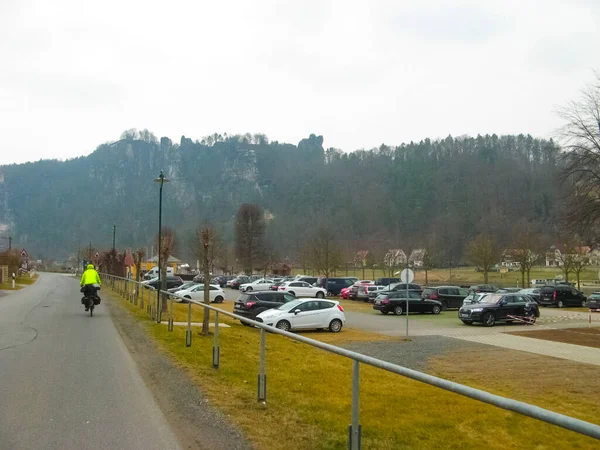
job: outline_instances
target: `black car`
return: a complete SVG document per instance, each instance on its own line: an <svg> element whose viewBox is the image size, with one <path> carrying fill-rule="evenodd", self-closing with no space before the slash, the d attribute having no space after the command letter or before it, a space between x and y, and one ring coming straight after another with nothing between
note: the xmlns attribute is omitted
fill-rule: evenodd
<svg viewBox="0 0 600 450"><path fill-rule="evenodd" d="M257 291L243 294L235 301L233 313L254 320L255 320L257 315L266 310L278 307L293 300L297 299L295 296L284 292L262 291ZM242 321L242 324L249 326L251 325Z"/></svg>
<svg viewBox="0 0 600 450"><path fill-rule="evenodd" d="M469 290L474 292L477 293L493 293L497 291L498 289L496 286L488 284L482 284L480 285L474 285L469 288Z"/></svg>
<svg viewBox="0 0 600 450"><path fill-rule="evenodd" d="M382 278L377 278L375 281L375 285L387 286L388 285L401 282L401 278L396 278L384 277Z"/></svg>
<svg viewBox="0 0 600 450"><path fill-rule="evenodd" d="M220 286L222 288L226 286L227 281L228 281L234 278L233 276L219 275L221 276L217 276L212 279L211 284L216 284Z"/></svg>
<svg viewBox="0 0 600 450"><path fill-rule="evenodd" d="M250 278L246 276L238 276L233 279L233 280L231 284L231 288L234 289L240 289L241 284L243 284L251 282Z"/></svg>
<svg viewBox="0 0 600 450"><path fill-rule="evenodd" d="M381 294L374 300L373 309L380 312L385 315L391 312L396 315L400 315L406 312L407 300L406 291L399 291L386 294ZM418 291L408 291L408 310L409 314L412 312L439 314L442 308L442 304L435 300L423 299Z"/></svg>
<svg viewBox="0 0 600 450"><path fill-rule="evenodd" d="M586 296L569 285L565 284L564 285L550 286L545 286L541 288L539 304L543 306L556 306L560 308L567 306L585 307L587 298Z"/></svg>
<svg viewBox="0 0 600 450"><path fill-rule="evenodd" d="M462 305L464 300L470 292L466 289L455 286L440 286L438 287L425 287L422 293L422 298L432 300L436 300L442 303L443 310L454 308L459 309Z"/></svg>
<svg viewBox="0 0 600 450"><path fill-rule="evenodd" d="M355 277L335 277L327 279L327 287L325 284L326 279L323 277L317 280L317 286L321 287L326 289L329 295L335 296L339 296L342 289L350 287L356 283L359 279Z"/></svg>
<svg viewBox="0 0 600 450"><path fill-rule="evenodd" d="M539 316L538 304L526 295L516 294L497 294L491 293L484 297L480 303L465 305L459 309L458 316L463 323L470 325L476 322L480 322L487 326L493 326L497 321L512 322L516 321L521 322L534 323Z"/></svg>
<svg viewBox="0 0 600 450"><path fill-rule="evenodd" d="M394 293L400 291L406 292L407 288L407 284L403 283L396 283L387 286L384 290L379 292L379 294L383 294ZM417 292L420 297L423 291L421 285L416 284L408 283L408 291Z"/></svg>
<svg viewBox="0 0 600 450"><path fill-rule="evenodd" d="M167 290L177 287L181 286L184 282L183 281L179 276L171 275L167 275L166 284L167 282ZM154 278L154 279L144 283L145 286L150 287L157 289L158 287L158 278Z"/></svg>

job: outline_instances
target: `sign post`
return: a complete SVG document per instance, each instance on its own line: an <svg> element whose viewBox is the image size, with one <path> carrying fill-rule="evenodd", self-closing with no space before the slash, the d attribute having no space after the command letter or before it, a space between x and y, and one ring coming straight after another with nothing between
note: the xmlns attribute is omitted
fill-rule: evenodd
<svg viewBox="0 0 600 450"><path fill-rule="evenodd" d="M402 270L400 277L402 282L406 284L406 312L405 310L406 318L406 339L410 338L409 337L409 285L414 279L414 271L408 268Z"/></svg>

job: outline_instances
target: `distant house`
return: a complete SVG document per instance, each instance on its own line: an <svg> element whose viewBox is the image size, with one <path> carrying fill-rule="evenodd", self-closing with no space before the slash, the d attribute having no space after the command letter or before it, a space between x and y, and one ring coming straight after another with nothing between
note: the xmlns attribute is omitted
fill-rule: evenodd
<svg viewBox="0 0 600 450"><path fill-rule="evenodd" d="M561 267L563 264L562 259L561 261L562 254L558 247L553 245L545 252L545 263L546 267Z"/></svg>
<svg viewBox="0 0 600 450"><path fill-rule="evenodd" d="M384 265L388 267L398 267L407 263L407 257L402 249L389 249L384 258Z"/></svg>
<svg viewBox="0 0 600 450"><path fill-rule="evenodd" d="M158 264L158 256L153 256L155 257L150 258L142 264L141 271L148 271L157 266ZM167 265L177 271L177 266L183 262L181 260L173 256L169 256L168 260Z"/></svg>
<svg viewBox="0 0 600 450"><path fill-rule="evenodd" d="M426 249L416 249L411 252L411 253L408 259L409 263L412 263L413 267L418 268L420 268L424 266L424 261L426 254Z"/></svg>
<svg viewBox="0 0 600 450"><path fill-rule="evenodd" d="M520 249L506 249L502 252L501 261L501 266L509 268L519 268L521 263L515 260L517 255L523 254L524 250Z"/></svg>
<svg viewBox="0 0 600 450"><path fill-rule="evenodd" d="M291 267L287 264L279 262L273 266L272 271L273 275L287 276L291 275Z"/></svg>
<svg viewBox="0 0 600 450"><path fill-rule="evenodd" d="M597 266L600 262L600 250L593 250L588 246L580 246L567 249L566 245L553 245L545 252L545 265L548 267L561 267L564 265L563 261L566 255L571 254L588 258L590 265Z"/></svg>

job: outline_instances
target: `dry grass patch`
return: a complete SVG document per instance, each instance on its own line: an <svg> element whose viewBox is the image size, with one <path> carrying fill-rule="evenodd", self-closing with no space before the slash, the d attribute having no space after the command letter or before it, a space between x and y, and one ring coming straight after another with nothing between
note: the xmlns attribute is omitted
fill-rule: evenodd
<svg viewBox="0 0 600 450"><path fill-rule="evenodd" d="M600 348L600 328L575 328L571 329L542 330L527 332L516 332L508 333L525 337L572 344L597 348ZM600 354L598 356L600 359Z"/></svg>
<svg viewBox="0 0 600 450"><path fill-rule="evenodd" d="M213 337L201 337L195 331L191 348L185 348L185 330L182 326L169 333L165 326L146 321L145 326L160 348L169 355L184 369L212 403L221 408L259 449L347 449L347 428L350 418L351 366L350 360L271 334L267 335L267 361L268 397L266 405L256 402L259 344L259 331L235 323L221 330L221 366L217 371L211 367ZM592 448L597 444L594 440L468 399L364 365L361 369L361 422L363 429L363 448L378 449L495 449L518 448L559 449ZM336 339L362 332L346 330L337 335L326 333L308 334L335 343ZM145 312L126 302L127 309L140 318L145 318Z"/></svg>
<svg viewBox="0 0 600 450"><path fill-rule="evenodd" d="M594 423L600 424L600 398L595 381L599 369L595 366L566 360L505 349L494 348L486 352L472 352L463 354L460 358L445 355L434 358L429 364L430 371L440 376L497 394L513 398ZM527 336L531 333L522 333Z"/></svg>

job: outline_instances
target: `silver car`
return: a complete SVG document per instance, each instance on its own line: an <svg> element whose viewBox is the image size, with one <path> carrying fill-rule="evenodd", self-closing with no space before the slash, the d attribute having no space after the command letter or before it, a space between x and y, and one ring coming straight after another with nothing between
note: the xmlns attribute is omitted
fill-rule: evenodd
<svg viewBox="0 0 600 450"><path fill-rule="evenodd" d="M463 305L468 305L472 304L479 303L481 302L483 298L490 294L491 293L479 293L471 292L463 301Z"/></svg>
<svg viewBox="0 0 600 450"><path fill-rule="evenodd" d="M600 311L600 292L594 292L588 297L587 301L587 305L586 306L592 311Z"/></svg>

